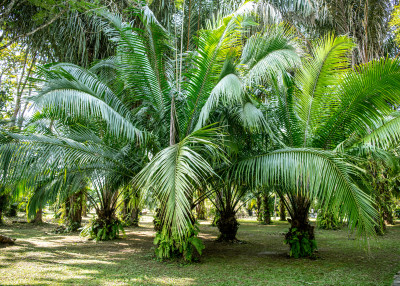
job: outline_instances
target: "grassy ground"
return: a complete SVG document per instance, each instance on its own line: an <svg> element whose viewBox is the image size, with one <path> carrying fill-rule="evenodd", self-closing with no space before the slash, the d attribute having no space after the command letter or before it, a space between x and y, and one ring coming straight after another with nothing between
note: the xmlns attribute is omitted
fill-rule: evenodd
<svg viewBox="0 0 400 286"><path fill-rule="evenodd" d="M347 230L335 231L317 231L317 240L320 258L316 260L287 258L287 246L283 244L283 233L289 228L286 223L276 222L268 227L250 221L241 221L238 238L247 244L225 244L214 242L218 231L205 222L201 227L201 234L206 246L201 262L190 265L181 265L177 263L160 263L153 259L152 241L154 233L150 222L142 223L140 228L128 228L126 238L108 242L98 242L88 241L75 234L65 235L47 234L56 226L50 223L37 226L26 224L16 224L0 227L0 233L17 238L17 245L0 248L0 285L58 285L62 284L85 285L391 285L394 275L400 268L400 225L389 227L388 232L385 236L370 240L368 253L361 242L350 238Z"/></svg>

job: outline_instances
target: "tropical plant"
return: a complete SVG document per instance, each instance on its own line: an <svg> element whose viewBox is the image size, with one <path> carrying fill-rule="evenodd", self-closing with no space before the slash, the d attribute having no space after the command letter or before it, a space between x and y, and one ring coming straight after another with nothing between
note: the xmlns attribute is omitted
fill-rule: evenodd
<svg viewBox="0 0 400 286"><path fill-rule="evenodd" d="M223 199L228 198L232 190L244 190L254 187L273 187L283 199L288 198L286 206L292 218L292 231L302 241L313 241L313 233L306 219L311 199L328 198L326 208L335 207L348 216L348 220L361 232L371 233L375 213L368 196L360 190L356 180L361 176L352 159L342 151L358 142L387 143L391 138L380 128L376 129L378 120L398 101L397 94L390 93L398 88L397 61L384 60L360 67L358 71L348 71L347 54L353 45L347 37L327 37L316 45L312 56L302 55L292 31L283 25L270 25L246 39L242 36L254 27L255 3L247 2L235 12L223 18L219 16L208 23L206 29L199 32L195 51L184 54L175 49L178 39L161 26L148 7L132 11L139 24L135 26L104 10L100 10L102 31L115 43L117 55L86 69L70 64L55 64L43 69L44 87L32 100L42 112L48 111L51 124L35 134L8 134L14 141L0 146L0 159L3 166L1 176L4 181L35 190L31 206L49 201L61 193L76 192L83 178L87 178L94 191L87 194L98 216L89 233L97 238L114 238L120 224L114 217L123 189L128 186L150 193L159 201L159 227L156 241L158 257L170 257L177 252L189 259L193 250L188 242L198 241L193 226L195 221L191 212L194 193L219 177L228 179L230 187ZM297 72L301 55L305 58L303 65ZM300 249L315 249L309 245L301 245ZM246 131L247 138L240 137L240 131ZM229 222L234 217L235 212L229 212ZM254 138L263 138L259 145ZM228 160L234 164L231 169Z"/></svg>
<svg viewBox="0 0 400 286"><path fill-rule="evenodd" d="M361 183L363 175L359 165L360 157L348 155L353 146L369 144L387 144L398 138L399 132L392 127L398 125L398 119L394 118L382 126L381 118L392 113L393 107L399 104L400 68L397 60L383 59L359 66L354 70L349 70L350 63L348 56L354 45L350 39L344 36L338 37L328 35L315 43L311 56L305 57L302 66L294 75L288 74L278 81L269 96L269 124L279 140L278 148L271 152L242 160L235 166L237 178L241 178L254 185L266 185L275 187L291 217L291 227L286 239L294 256L309 255L315 247L314 240L314 231L308 220L308 213L312 200L318 200L324 209L332 211L346 217L350 227L361 233L373 234L377 215L369 191L368 185Z"/></svg>
<svg viewBox="0 0 400 286"><path fill-rule="evenodd" d="M2 160L5 167L3 175L9 183L16 182L34 188L36 200L31 200L32 209L36 202L44 202L62 190L67 183L73 187L83 174L89 178L100 204L88 192L88 198L96 209L101 229L110 229L101 224L113 221L120 188L130 181L142 167L141 163L151 159L150 163L140 172L136 180L139 187L147 190L152 189L161 203L163 230L174 238L183 235L191 224L189 199L194 187L214 172L205 158L220 157L219 142L219 129L212 127L194 129L201 109L215 84L215 72L221 69L225 55L237 42L240 35L238 31L245 14L251 12L251 3L226 19L219 19L214 30L204 31L204 36L199 38L199 53L193 56L193 65L197 65L185 86L181 77L172 82L174 73L170 73L170 60L166 57L169 53L168 35L153 16L150 10L146 9L136 12L145 29L137 29L125 23L121 19L106 12L101 13L107 20L104 24L104 29L111 38L117 42L117 57L100 63L88 70L69 64L61 64L50 66L42 71L45 78L44 88L32 101L43 110L48 109L60 124L60 131L53 134L29 134L25 135L9 134L15 141L2 146ZM111 81L108 73L104 74L100 71L117 67L118 79ZM143 154L143 161L135 158L139 151ZM153 131L151 135L135 127ZM170 126L166 128L164 121L170 119ZM64 121L75 123L69 126Z"/></svg>

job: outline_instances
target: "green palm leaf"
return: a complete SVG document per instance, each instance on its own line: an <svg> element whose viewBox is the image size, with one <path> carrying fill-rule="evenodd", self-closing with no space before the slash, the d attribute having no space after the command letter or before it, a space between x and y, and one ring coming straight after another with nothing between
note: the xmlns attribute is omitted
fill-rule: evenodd
<svg viewBox="0 0 400 286"><path fill-rule="evenodd" d="M345 161L336 154L331 152L311 149L302 149L285 149L279 150L260 156L244 160L238 163L234 170L236 177L248 183L258 186L279 186L296 194L318 200L325 203L324 208L338 208L348 219L350 227L355 228L361 234L374 234L374 219L378 216L369 196L359 188L352 178L361 176L359 170Z"/></svg>
<svg viewBox="0 0 400 286"><path fill-rule="evenodd" d="M152 159L135 178L136 184L140 187L146 189L152 189L156 196L162 204L164 211L162 215L164 227L183 235L189 224L191 224L190 216L191 204L190 200L193 190L203 184L208 177L214 175L214 171L209 162L205 159L204 155L212 155L216 158L222 156L218 146L219 135L217 129L213 128L204 128L194 132L176 144L166 148L155 155Z"/></svg>
<svg viewBox="0 0 400 286"><path fill-rule="evenodd" d="M146 134L135 127L134 122L135 121L131 113L112 90L94 75L90 72L72 64L57 64L46 71L47 79L45 87L40 91L38 95L32 98L33 102L40 108L48 108L56 112L61 116L68 114L72 117L97 118L104 120L112 134L118 137L122 136L131 140L142 142L146 139Z"/></svg>

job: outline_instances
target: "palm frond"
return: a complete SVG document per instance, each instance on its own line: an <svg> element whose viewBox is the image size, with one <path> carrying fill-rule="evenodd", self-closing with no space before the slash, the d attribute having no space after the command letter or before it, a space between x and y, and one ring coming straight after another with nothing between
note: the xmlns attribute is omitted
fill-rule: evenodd
<svg viewBox="0 0 400 286"><path fill-rule="evenodd" d="M298 102L296 106L296 111L304 127L304 142L303 146L308 146L306 145L319 123L324 121L332 114L332 110L337 104L334 98L338 96L334 89L346 70L349 66L349 59L348 55L354 45L352 41L347 36L335 37L332 35L326 35L323 39L319 40L313 52L313 58L304 60L303 66L296 75L296 81L299 91L297 95Z"/></svg>
<svg viewBox="0 0 400 286"><path fill-rule="evenodd" d="M241 64L245 66L244 86L269 85L272 79L281 77L283 73L289 70L293 70L300 66L300 51L294 39L294 34L292 29L282 24L278 25L268 26L262 34L256 34L248 39L241 55Z"/></svg>
<svg viewBox="0 0 400 286"><path fill-rule="evenodd" d="M104 120L112 134L117 137L121 136L140 143L146 138L146 134L134 126L135 121L131 113L114 92L93 74L90 72L72 64L58 64L51 66L49 70L44 71L47 77L46 85L37 96L32 97L33 102L40 108L49 108L62 115L67 114L72 117L97 118Z"/></svg>
<svg viewBox="0 0 400 286"><path fill-rule="evenodd" d="M204 128L194 132L176 144L166 148L155 155L152 159L135 178L137 186L144 189L152 189L156 196L163 206L164 212L162 215L164 221L163 225L168 229L175 231L181 236L191 223L190 216L191 205L190 200L194 189L204 183L209 176L214 175L213 169L208 161L204 157L205 153L210 153L217 158L221 156L217 141L219 140L218 130L214 128Z"/></svg>
<svg viewBox="0 0 400 286"><path fill-rule="evenodd" d="M361 176L358 169L354 167L335 154L331 152L309 149L302 149L285 149L279 150L260 156L244 160L238 163L234 170L236 177L248 183L258 186L273 186L277 185L300 195L308 197L311 199L317 199L321 202L328 202L330 203L322 206L326 208L337 208L346 216L352 228L356 228L360 234L374 234L374 220L378 214L374 208L370 197L359 188L352 178Z"/></svg>
<svg viewBox="0 0 400 286"><path fill-rule="evenodd" d="M359 66L356 70L349 72L338 87L336 94L338 95L337 106L332 116L321 125L318 131L318 136L322 146L331 146L343 141L345 137L355 133L361 138L367 135L378 126L380 121L385 117L393 113L394 109L400 103L400 67L399 60L395 59L382 59L376 61L372 61L367 64Z"/></svg>

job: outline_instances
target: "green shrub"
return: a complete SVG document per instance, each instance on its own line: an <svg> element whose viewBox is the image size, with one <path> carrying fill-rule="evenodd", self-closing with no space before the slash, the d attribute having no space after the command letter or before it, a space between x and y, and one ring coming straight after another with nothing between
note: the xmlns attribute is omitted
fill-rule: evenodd
<svg viewBox="0 0 400 286"><path fill-rule="evenodd" d="M110 240L118 238L121 231L124 237L125 233L121 222L117 219L100 219L99 218L90 220L89 224L83 227L80 235L84 237L88 237L97 241L103 241Z"/></svg>
<svg viewBox="0 0 400 286"><path fill-rule="evenodd" d="M315 239L310 237L309 231L301 231L295 227L291 227L285 237L285 243L290 245L290 250L289 255L294 258L307 257L313 257L316 249L317 251L317 247Z"/></svg>
<svg viewBox="0 0 400 286"><path fill-rule="evenodd" d="M395 211L395 216L400 219L400 208L396 208Z"/></svg>
<svg viewBox="0 0 400 286"><path fill-rule="evenodd" d="M200 256L202 253L202 251L205 247L201 239L196 236L198 236L199 228L198 223L193 224L195 225L189 227L186 233L183 237L179 237L176 235L171 236L169 232L165 229L156 233L156 236L154 240L154 244L156 245L155 253L157 258L162 260L163 259L178 258L183 257L184 260L188 262L192 262L198 258L196 255Z"/></svg>
<svg viewBox="0 0 400 286"><path fill-rule="evenodd" d="M7 215L5 216L12 217L16 217L17 215L18 207L18 203L14 203L10 204L5 214Z"/></svg>
<svg viewBox="0 0 400 286"><path fill-rule="evenodd" d="M337 230L341 228L343 226L342 225L338 216L338 215L328 211L327 211L319 214L317 218L317 224L318 228L328 230Z"/></svg>

